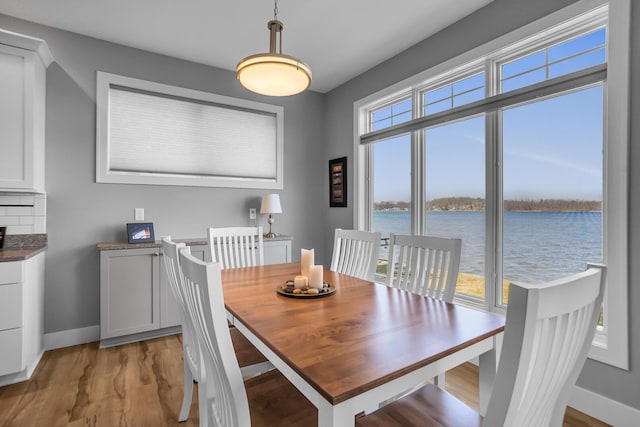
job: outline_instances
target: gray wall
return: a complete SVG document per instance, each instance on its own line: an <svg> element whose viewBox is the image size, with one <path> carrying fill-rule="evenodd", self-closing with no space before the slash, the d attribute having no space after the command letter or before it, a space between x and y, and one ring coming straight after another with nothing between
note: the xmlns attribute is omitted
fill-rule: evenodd
<svg viewBox="0 0 640 427"><path fill-rule="evenodd" d="M169 233L176 237L201 237L208 225L231 225L245 222L247 207L258 206L262 191L102 184L95 184L95 71L99 70L236 97L283 105L285 109L285 189L281 194L285 213L276 217L276 230L294 236L294 260L299 256L299 247L315 247L326 265L331 256L332 229L353 227L353 102L372 93L471 49L571 3L571 0L496 0L486 7L325 95L310 92L290 98L274 99L252 95L238 86L233 73L120 46L40 26L0 15L0 27L46 39L57 62L50 67L47 77L47 156L48 228L50 247L47 253L46 296L46 333L94 325L99 323L98 254L94 247L97 242L124 239L123 225L132 219L133 207L145 207L147 218L156 224L158 235ZM640 136L640 122L631 121L630 220L630 371L625 371L589 360L578 385L640 410L640 344L636 338L640 332L640 315L633 307L640 307L640 290L635 285L640 277L640 266L633 262L640 251L640 198L634 190L640 186L640 151L635 147ZM349 157L349 208L328 208L327 160L342 156ZM640 9L636 7L632 13L631 117L637 116L640 105L640 57L638 53L640 37ZM172 202L176 208L165 207Z"/></svg>
<svg viewBox="0 0 640 427"><path fill-rule="evenodd" d="M134 207L144 207L146 219L155 223L156 237L169 234L175 237L205 237L208 226L249 225L248 207L259 208L261 195L271 191L161 186L108 184L95 184L95 83L97 70L214 93L284 106L284 190L280 192L284 214L275 215L274 231L293 236L293 259L299 259L300 247L314 247L323 254L322 179L327 173L320 159L324 158L323 95L310 92L288 98L273 98L254 95L239 86L234 73L97 40L0 15L0 28L45 39L56 61L47 70L46 186L48 198L47 227L49 246L46 256L46 278L45 333L99 325L99 254L95 247L99 241L125 241L124 224L132 221ZM259 215L259 225L267 226L264 215Z"/></svg>
<svg viewBox="0 0 640 427"><path fill-rule="evenodd" d="M565 6L574 1L541 0L537 1L515 0L496 0L484 8L337 88L326 95L325 113L326 121L327 159L343 156L349 156L349 165L353 165L353 103L362 98L509 32ZM640 313L633 308L640 307L640 291L637 285L640 275L640 266L633 262L640 254L640 198L636 189L640 188L640 168L634 165L640 164L640 151L636 146L640 137L640 121L632 120L631 134L630 213L630 286L629 290L630 314L630 371L624 371L592 360L588 361L578 382L580 386L640 410L640 341L636 338L640 333ZM634 7L632 14L632 83L631 117L637 117L640 109L640 60L640 24L640 7ZM353 228L353 167L349 175L350 206L345 209L327 208L326 229ZM328 232L325 238L325 251L330 255L332 238ZM328 183L324 191L328 193Z"/></svg>

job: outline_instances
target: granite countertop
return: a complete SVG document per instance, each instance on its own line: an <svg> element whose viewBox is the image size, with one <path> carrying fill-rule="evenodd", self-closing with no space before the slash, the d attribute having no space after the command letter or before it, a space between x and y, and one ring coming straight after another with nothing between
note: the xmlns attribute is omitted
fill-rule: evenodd
<svg viewBox="0 0 640 427"><path fill-rule="evenodd" d="M47 249L47 234L20 234L18 235L5 235L4 247L0 249L0 262L22 261L30 258Z"/></svg>
<svg viewBox="0 0 640 427"><path fill-rule="evenodd" d="M140 249L143 248L161 248L161 240L154 241L156 242L138 243L130 244L126 242L102 242L97 244L97 249L101 251L106 250ZM205 239L175 239L172 241L179 243L184 243L188 246L207 245L209 240Z"/></svg>
<svg viewBox="0 0 640 427"><path fill-rule="evenodd" d="M161 241L158 240L154 242L130 244L126 242L101 242L97 244L97 249L101 251L108 250L138 249L147 248L161 248ZM174 239L173 242L184 243L188 246L208 245L208 238L192 238L190 239ZM271 241L291 240L291 236L283 235L279 235L274 238L264 238L264 242Z"/></svg>

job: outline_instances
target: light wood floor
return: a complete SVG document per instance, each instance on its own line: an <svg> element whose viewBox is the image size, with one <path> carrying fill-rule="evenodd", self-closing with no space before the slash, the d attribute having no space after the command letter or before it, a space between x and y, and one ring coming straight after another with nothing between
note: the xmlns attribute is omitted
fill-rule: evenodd
<svg viewBox="0 0 640 427"><path fill-rule="evenodd" d="M0 388L0 426L28 427L33 426L154 426L175 426L182 399L182 380L183 370L180 334L162 338L100 350L97 343L93 343L50 351L46 352L32 378L28 381ZM468 405L477 409L478 377L476 366L466 364L447 373L446 379L447 389ZM608 426L569 407L565 419L564 426ZM198 426L197 397L192 404L189 420L179 426Z"/></svg>

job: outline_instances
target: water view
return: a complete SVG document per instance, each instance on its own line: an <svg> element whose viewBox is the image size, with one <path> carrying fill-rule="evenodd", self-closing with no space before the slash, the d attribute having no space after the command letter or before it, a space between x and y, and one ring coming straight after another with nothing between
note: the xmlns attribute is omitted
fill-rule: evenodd
<svg viewBox="0 0 640 427"><path fill-rule="evenodd" d="M601 212L506 211L504 215L503 262L504 280L521 281L532 283L540 283L584 270L586 262L602 262L601 233ZM483 211L428 211L427 216L427 234L445 237L455 237L463 239L460 273L484 277L485 226L485 215ZM390 233L403 234L411 234L410 211L374 211L374 228L387 238ZM382 246L380 259L388 259L388 247Z"/></svg>

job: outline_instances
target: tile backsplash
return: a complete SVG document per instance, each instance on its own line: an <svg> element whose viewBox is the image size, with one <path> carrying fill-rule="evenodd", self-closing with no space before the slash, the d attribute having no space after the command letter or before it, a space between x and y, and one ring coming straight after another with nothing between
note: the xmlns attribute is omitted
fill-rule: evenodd
<svg viewBox="0 0 640 427"><path fill-rule="evenodd" d="M7 226L7 234L35 234L46 233L46 194L20 193L0 192L0 226Z"/></svg>

